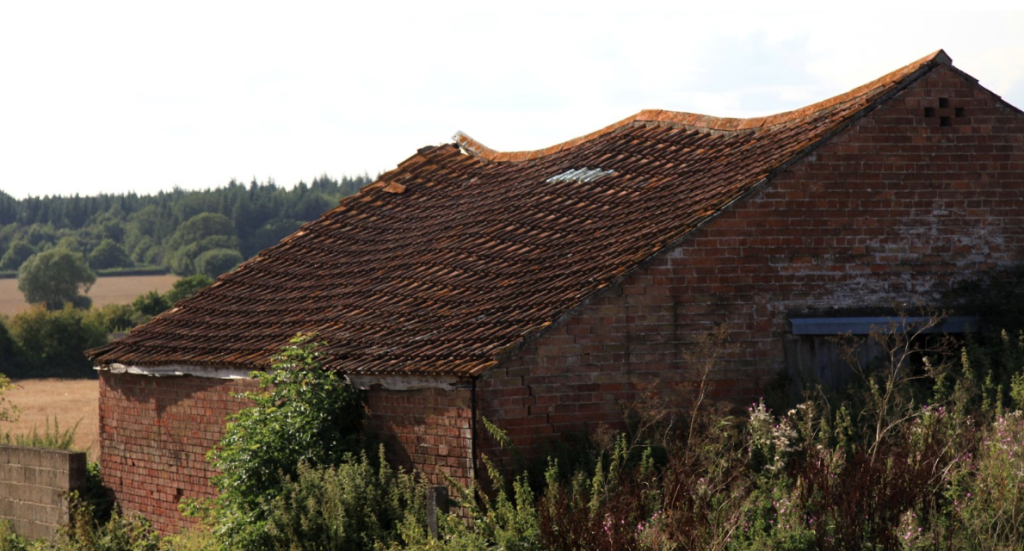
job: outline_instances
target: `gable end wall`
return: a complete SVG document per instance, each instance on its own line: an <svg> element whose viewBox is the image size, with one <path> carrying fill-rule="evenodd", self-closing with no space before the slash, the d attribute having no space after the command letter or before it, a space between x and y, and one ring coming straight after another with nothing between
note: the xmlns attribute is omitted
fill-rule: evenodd
<svg viewBox="0 0 1024 551"><path fill-rule="evenodd" d="M932 300L952 282L993 267L1024 262L1024 116L947 66L940 66L718 217L599 297L480 380L479 413L506 429L518 445L528 448L543 438L620 420L623 405L638 402L652 384L664 389L688 378L685 354L695 339L719 324L727 324L732 348L716 373L713 396L743 405L758 400L768 379L783 367L787 312L838 307L892 306L893 301ZM481 445L482 452L500 456L491 443ZM925 117L925 108L932 108L934 117ZM939 126L946 116L952 126Z"/></svg>

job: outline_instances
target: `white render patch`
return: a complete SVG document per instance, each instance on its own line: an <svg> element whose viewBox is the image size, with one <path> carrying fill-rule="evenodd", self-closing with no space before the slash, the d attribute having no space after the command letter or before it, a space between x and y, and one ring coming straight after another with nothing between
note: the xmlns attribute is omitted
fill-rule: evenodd
<svg viewBox="0 0 1024 551"><path fill-rule="evenodd" d="M347 379L358 389L367 390L378 388L386 390L396 390L401 391L431 389L454 390L461 385L459 378L448 376L437 377L419 376L379 375L347 375Z"/></svg>
<svg viewBox="0 0 1024 551"><path fill-rule="evenodd" d="M585 167L578 169L572 169L547 179L546 182L552 183L555 182L567 182L572 181L584 183L588 183L613 173L613 170L604 170L597 168L589 168Z"/></svg>
<svg viewBox="0 0 1024 551"><path fill-rule="evenodd" d="M108 371L113 374L126 374L159 377L170 377L189 376L218 379L249 379L251 371L247 370L226 368L206 367L183 365L143 366L132 366L116 363L107 366L97 366L93 368L98 371Z"/></svg>

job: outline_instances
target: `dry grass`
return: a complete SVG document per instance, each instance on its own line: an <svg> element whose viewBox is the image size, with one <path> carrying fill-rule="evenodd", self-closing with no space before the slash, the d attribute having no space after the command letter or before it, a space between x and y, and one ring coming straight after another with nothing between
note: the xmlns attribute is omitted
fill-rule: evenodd
<svg viewBox="0 0 1024 551"><path fill-rule="evenodd" d="M34 427L41 433L45 430L46 420L56 418L62 429L69 428L80 420L74 443L76 449L87 452L90 461L95 461L99 458L98 409L98 379L28 379L15 381L15 387L4 395L9 401L20 409L20 419L15 423L0 423L0 430L9 431L12 435L29 433Z"/></svg>
<svg viewBox="0 0 1024 551"><path fill-rule="evenodd" d="M175 275L130 276L99 277L88 293L96 307L112 303L119 304L126 304L131 302L140 295L153 290L163 293L171 289L174 282L180 278ZM24 302L23 294L17 289L17 279L0 279L0 315L14 315L29 308L28 304Z"/></svg>

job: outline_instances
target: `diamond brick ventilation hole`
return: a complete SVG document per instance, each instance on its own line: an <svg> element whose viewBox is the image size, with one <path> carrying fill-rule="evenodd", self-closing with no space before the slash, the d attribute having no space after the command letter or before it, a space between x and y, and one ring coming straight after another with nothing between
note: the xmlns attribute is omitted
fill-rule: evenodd
<svg viewBox="0 0 1024 551"><path fill-rule="evenodd" d="M585 167L578 169L572 169L549 178L545 181L550 183L557 182L575 182L588 183L613 173L613 170L604 170L597 168L592 169Z"/></svg>
<svg viewBox="0 0 1024 551"><path fill-rule="evenodd" d="M950 109L949 98L939 98L938 103L938 108L932 107L924 107L924 116L927 118L939 117L939 126L944 127L948 127L952 126L952 118L960 118L965 116L965 108L961 107Z"/></svg>

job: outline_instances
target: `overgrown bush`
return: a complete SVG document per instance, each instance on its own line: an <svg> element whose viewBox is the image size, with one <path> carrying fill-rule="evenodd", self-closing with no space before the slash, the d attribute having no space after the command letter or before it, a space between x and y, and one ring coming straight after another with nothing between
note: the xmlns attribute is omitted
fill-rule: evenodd
<svg viewBox="0 0 1024 551"><path fill-rule="evenodd" d="M311 336L298 335L277 358L269 371L253 373L262 390L244 394L255 404L229 417L224 438L208 455L210 462L221 473L211 480L220 493L210 510L218 532L231 546L243 548L262 548L267 546L269 507L282 494L287 480L297 480L301 462L312 468L341 464L349 455L359 451L363 412L360 392L335 373L321 368L319 343Z"/></svg>
<svg viewBox="0 0 1024 551"><path fill-rule="evenodd" d="M23 551L26 547L26 542L15 533L11 524L7 519L0 519L0 551Z"/></svg>
<svg viewBox="0 0 1024 551"><path fill-rule="evenodd" d="M416 475L392 469L386 461L381 446L377 465L372 464L365 453L356 456L347 454L339 464L314 468L304 461L300 463L296 479L286 479L279 495L267 504L269 512L267 526L270 548L285 551L332 549L369 549L402 543L401 528L425 526L425 485Z"/></svg>
<svg viewBox="0 0 1024 551"><path fill-rule="evenodd" d="M80 499L75 493L69 497L70 522L53 541L47 542L43 541L37 542L33 549L44 551L158 551L160 540L159 536L144 517L137 515L122 515L116 512L105 522L98 521L92 505Z"/></svg>

